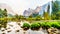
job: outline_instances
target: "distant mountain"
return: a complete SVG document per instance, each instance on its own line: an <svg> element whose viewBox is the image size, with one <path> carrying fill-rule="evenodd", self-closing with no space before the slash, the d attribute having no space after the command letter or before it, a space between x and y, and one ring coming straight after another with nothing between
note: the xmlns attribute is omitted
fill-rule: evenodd
<svg viewBox="0 0 60 34"><path fill-rule="evenodd" d="M43 13L44 11L49 13L50 15L51 11L51 8L52 10L51 5L51 1L47 3L42 6L37 6L36 9L32 10L34 9L31 10L31 9L24 11L23 15L26 16L26 15L28 16L32 15L33 17L35 13L36 17L38 15L43 15Z"/></svg>
<svg viewBox="0 0 60 34"><path fill-rule="evenodd" d="M30 16L33 12L35 10L33 10L29 8L29 9L24 11L23 14L25 16Z"/></svg>
<svg viewBox="0 0 60 34"><path fill-rule="evenodd" d="M34 10L29 8L29 9L24 11L23 14L24 16L28 16L32 15L33 17L33 14L39 14L39 12L41 8L40 6L37 6L36 10L35 8Z"/></svg>
<svg viewBox="0 0 60 34"><path fill-rule="evenodd" d="M24 11L23 15L26 16L26 15L29 16L32 14L33 17L34 15L33 14L37 15L35 16L39 15L43 16L44 11L49 13L49 16L51 14L52 10L52 1L51 1L47 3L42 6L37 6L36 9L32 10L34 9L30 10Z"/></svg>

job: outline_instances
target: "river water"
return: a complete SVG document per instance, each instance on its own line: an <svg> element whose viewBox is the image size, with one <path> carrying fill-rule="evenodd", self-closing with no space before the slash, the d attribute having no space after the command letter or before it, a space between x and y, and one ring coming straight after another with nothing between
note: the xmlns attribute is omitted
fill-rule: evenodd
<svg viewBox="0 0 60 34"><path fill-rule="evenodd" d="M24 31L21 27L23 23L24 22L19 22L20 25L17 24L19 23L13 22L8 22L7 25L6 29L2 28L1 27L0 34L6 33L4 34L48 34L46 30L41 29L38 31L34 31L30 29L26 31ZM18 31L18 32L17 33L17 31Z"/></svg>

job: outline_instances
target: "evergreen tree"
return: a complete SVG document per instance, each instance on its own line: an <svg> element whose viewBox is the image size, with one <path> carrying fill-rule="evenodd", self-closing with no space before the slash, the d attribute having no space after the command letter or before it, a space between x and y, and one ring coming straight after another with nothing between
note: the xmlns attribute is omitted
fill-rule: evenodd
<svg viewBox="0 0 60 34"><path fill-rule="evenodd" d="M5 8L3 12L4 17L7 17L7 10Z"/></svg>
<svg viewBox="0 0 60 34"><path fill-rule="evenodd" d="M54 19L59 19L60 17L59 18L60 14L59 15L60 12L59 7L59 3L60 1L55 0L57 1L53 2L52 3L52 13L51 17L54 21Z"/></svg>

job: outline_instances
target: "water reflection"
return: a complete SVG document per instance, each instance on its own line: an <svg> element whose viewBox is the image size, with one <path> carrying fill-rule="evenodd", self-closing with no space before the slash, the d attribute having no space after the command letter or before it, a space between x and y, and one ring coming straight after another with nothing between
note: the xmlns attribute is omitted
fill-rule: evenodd
<svg viewBox="0 0 60 34"><path fill-rule="evenodd" d="M1 27L6 28L7 26L7 21L5 20L0 20L0 30L1 28Z"/></svg>

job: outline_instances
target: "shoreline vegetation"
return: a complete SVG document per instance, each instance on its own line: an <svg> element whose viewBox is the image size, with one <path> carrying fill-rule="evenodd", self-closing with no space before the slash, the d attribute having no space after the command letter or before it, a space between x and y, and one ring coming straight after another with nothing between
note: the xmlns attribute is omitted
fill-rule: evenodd
<svg viewBox="0 0 60 34"><path fill-rule="evenodd" d="M18 23L19 21L11 21L13 23L13 22L16 22L24 31L27 31L27 30L31 29L32 31L40 31L42 27L42 30L46 30L48 34L53 34L53 33L56 33L57 34L59 33L60 34L60 20L51 20L51 21L49 20L34 21L30 23L29 22L27 23L28 22L22 21L23 24L22 26L20 26L22 24ZM3 22L3 23L6 23L5 25L3 24L4 26L1 27L6 29L7 26L5 26L6 25L8 24L6 22ZM11 25L13 27L13 26Z"/></svg>
<svg viewBox="0 0 60 34"><path fill-rule="evenodd" d="M39 23L37 22L42 22L46 24L51 26L50 24L53 23L54 27L55 25L60 27L60 20L36 20L38 21L34 20L29 20L31 19L27 20L25 19L21 19L11 18L0 18L0 26L1 28L1 24L3 28L5 24L6 26L8 22L21 22L22 20L22 22L26 21L30 23L30 24L35 22ZM49 24L47 24L47 23L48 23ZM45 25L44 24L44 26L45 26Z"/></svg>

